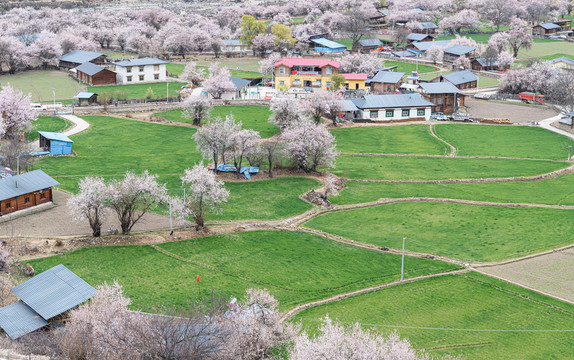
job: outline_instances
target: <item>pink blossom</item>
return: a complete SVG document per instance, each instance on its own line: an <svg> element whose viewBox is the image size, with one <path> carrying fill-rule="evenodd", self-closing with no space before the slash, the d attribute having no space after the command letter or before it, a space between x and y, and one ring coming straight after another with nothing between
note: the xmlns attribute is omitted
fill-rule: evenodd
<svg viewBox="0 0 574 360"><path fill-rule="evenodd" d="M309 122L305 122L288 129L281 134L281 138L285 142L284 155L298 168L308 172L326 168L334 167L337 154L335 150L335 140L333 135L322 125L317 125Z"/></svg>
<svg viewBox="0 0 574 360"><path fill-rule="evenodd" d="M23 96L23 93L19 90L12 87L9 84L4 86L0 92L0 138L11 138L15 136L18 131L23 131L29 129L31 125L31 121L37 120L37 112L31 107L30 98L30 94Z"/></svg>

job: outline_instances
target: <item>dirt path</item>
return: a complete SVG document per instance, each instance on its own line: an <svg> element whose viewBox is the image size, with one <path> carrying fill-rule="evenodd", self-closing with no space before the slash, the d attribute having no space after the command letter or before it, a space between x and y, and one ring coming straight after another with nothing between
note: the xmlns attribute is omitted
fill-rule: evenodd
<svg viewBox="0 0 574 360"><path fill-rule="evenodd" d="M469 156L445 155L416 154L401 154L379 153L356 153L342 152L338 154L345 155L372 156L407 157L417 157L440 158L449 157L456 158L479 159L492 159L515 160L538 161L565 162L563 160L549 159L538 159L528 158L512 157L490 156L479 156L477 155L473 156Z"/></svg>
<svg viewBox="0 0 574 360"><path fill-rule="evenodd" d="M437 135L434 130L434 125L436 124L430 124L429 127L430 134L435 138L446 145L450 150L448 154L445 156L449 157L453 157L456 155L457 149L451 144Z"/></svg>

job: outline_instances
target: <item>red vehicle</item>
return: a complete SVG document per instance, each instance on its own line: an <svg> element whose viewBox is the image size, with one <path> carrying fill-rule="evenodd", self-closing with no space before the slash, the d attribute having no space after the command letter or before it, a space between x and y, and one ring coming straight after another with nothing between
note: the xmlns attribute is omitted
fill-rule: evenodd
<svg viewBox="0 0 574 360"><path fill-rule="evenodd" d="M528 92L523 92L519 94L519 97L523 102L528 103L538 103L543 104L546 102L545 97L544 95L538 93Z"/></svg>

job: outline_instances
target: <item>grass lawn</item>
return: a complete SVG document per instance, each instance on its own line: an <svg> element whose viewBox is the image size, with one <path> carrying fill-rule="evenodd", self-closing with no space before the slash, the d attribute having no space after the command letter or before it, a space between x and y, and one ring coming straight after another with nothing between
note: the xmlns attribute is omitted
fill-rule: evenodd
<svg viewBox="0 0 574 360"><path fill-rule="evenodd" d="M88 87L88 91L95 92L99 94L106 93L111 93L112 95L118 91L127 91L127 99L146 99L147 88L151 87L155 98L165 98L167 90L166 82L155 82L157 83L135 84L124 85L104 86L92 86ZM177 91L186 83L174 81L175 82L169 81L169 97L176 97L179 95Z"/></svg>
<svg viewBox="0 0 574 360"><path fill-rule="evenodd" d="M211 118L221 117L223 118L231 113L232 113L236 120L241 121L243 125L243 128L259 131L262 137L270 137L278 133L279 129L275 126L269 123L268 119L271 114L269 107L252 105L238 105L236 106L215 106L211 113ZM160 116L171 121L187 123L192 123L194 120L182 117L182 110L177 109L154 114L154 116Z"/></svg>
<svg viewBox="0 0 574 360"><path fill-rule="evenodd" d="M431 154L442 155L446 154L448 150L446 145L434 137L430 133L429 126L425 125L406 125L404 126L376 127L366 127L344 128L331 130L332 134L336 136L337 150L341 152L360 153L383 153L406 154Z"/></svg>
<svg viewBox="0 0 574 360"><path fill-rule="evenodd" d="M534 39L534 45L529 49L521 49L518 55L518 59L540 58L548 56L552 56L555 54L559 54L570 57L574 57L574 43L559 40L543 39Z"/></svg>
<svg viewBox="0 0 574 360"><path fill-rule="evenodd" d="M331 171L338 176L353 179L388 180L433 180L454 179L507 177L540 175L566 167L570 163L564 162L537 160L476 159L466 158L444 158L377 156L349 155L340 155L337 157L336 168Z"/></svg>
<svg viewBox="0 0 574 360"><path fill-rule="evenodd" d="M237 70L249 72L256 73L260 76L262 75L259 71L260 66L259 64L260 58L256 58L250 57L246 58L244 53L241 59L238 57L231 58L227 58L223 57L217 60L221 66L224 66L231 70L233 76L238 76L236 75L241 73L237 72ZM213 62L211 61L197 61L197 66L208 68Z"/></svg>
<svg viewBox="0 0 574 360"><path fill-rule="evenodd" d="M26 139L30 141L38 139L38 131L61 132L66 129L72 125L69 121L59 117L50 116L52 117L38 117L38 120L32 122L32 129L26 132Z"/></svg>
<svg viewBox="0 0 574 360"><path fill-rule="evenodd" d="M433 356L453 355L468 359L568 359L574 351L574 332L538 332L534 330L555 330L570 329L574 319L574 306L476 273L433 278L393 287L373 293L353 297L303 311L294 318L295 322L302 321L306 329L315 329L318 324L317 320L328 314L333 319L353 323L359 321L365 326L386 334L396 328L401 336L407 337L416 348L425 349ZM517 330L513 331L466 331L461 329L504 330Z"/></svg>
<svg viewBox="0 0 574 360"><path fill-rule="evenodd" d="M119 52L111 50L101 49L99 51L107 56L108 58L115 59L127 60L133 57L137 58L139 54L127 52Z"/></svg>
<svg viewBox="0 0 574 360"><path fill-rule="evenodd" d="M196 290L206 297L212 289L226 296L244 297L245 289L253 287L266 288L277 297L283 310L300 303L329 296L333 294L393 281L400 277L401 257L344 245L313 235L299 232L257 231L214 236L160 245L164 249L197 263L185 262L163 254L149 246L119 246L86 248L62 255L30 262L37 274L61 262L92 285L116 279L123 285L127 296L133 300L133 307L150 311L156 306L185 306L187 300ZM409 267L404 274L408 277L457 269L456 265L420 258L407 258ZM196 284L196 277L199 273L200 283ZM201 265L215 266L214 270Z"/></svg>
<svg viewBox="0 0 574 360"><path fill-rule="evenodd" d="M322 215L307 222L306 226L342 236L357 241L398 249L402 247L402 238L407 237L407 250L443 255L466 261L489 262L519 257L572 243L574 227L571 218L574 214L574 210L495 207L468 205L448 203L396 203L366 208L341 211Z"/></svg>
<svg viewBox="0 0 574 360"><path fill-rule="evenodd" d="M384 67L395 66L399 66L393 71L403 72L407 75L409 75L418 68L416 63L411 63L398 61L388 60L384 60ZM427 73L437 71L435 66L431 66L427 65L419 64L418 69L419 74Z"/></svg>
<svg viewBox="0 0 574 360"><path fill-rule="evenodd" d="M292 24L299 24L304 22L305 18L306 17L303 16L299 17L291 17L290 20Z"/></svg>
<svg viewBox="0 0 574 360"><path fill-rule="evenodd" d="M47 71L28 71L17 73L13 75L0 75L0 84L5 84L10 83L11 86L20 90L26 95L30 92L32 102L49 102L53 101L54 95L52 89L54 87L55 93L56 101L70 99L79 92L84 90L86 87L79 83L68 76L66 72L53 70Z"/></svg>
<svg viewBox="0 0 574 360"><path fill-rule="evenodd" d="M440 137L457 148L457 155L499 156L564 160L568 158L568 146L574 146L574 140L570 139L565 136L538 127L520 126L514 126L508 127L484 125L446 124L435 125L435 132Z"/></svg>
<svg viewBox="0 0 574 360"><path fill-rule="evenodd" d="M184 64L172 63L168 63L166 66L167 71L169 72L170 76L177 77L182 73L185 67L185 65Z"/></svg>
<svg viewBox="0 0 574 360"><path fill-rule="evenodd" d="M470 38L474 40L478 43L484 43L484 44L488 43L488 42L490 38L493 34L464 34L461 36L465 37ZM455 39L455 35L444 35L436 37L436 40L448 40Z"/></svg>

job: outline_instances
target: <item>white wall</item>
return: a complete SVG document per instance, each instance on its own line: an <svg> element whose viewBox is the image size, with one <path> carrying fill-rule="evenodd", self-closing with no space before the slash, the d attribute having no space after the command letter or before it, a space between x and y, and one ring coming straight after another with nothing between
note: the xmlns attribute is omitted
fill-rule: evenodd
<svg viewBox="0 0 574 360"><path fill-rule="evenodd" d="M139 66L131 66L131 73L127 72L128 67L120 66L116 65L117 81L118 84L132 84L141 83L162 82L166 82L166 64L160 64L156 65L144 65L142 73ZM132 82L127 81L127 76L132 76ZM159 75L159 79L156 80L154 77L155 73ZM140 74L144 76L144 80L140 80L139 78ZM155 70L154 66L159 66L159 70Z"/></svg>
<svg viewBox="0 0 574 360"><path fill-rule="evenodd" d="M364 109L359 111L359 117L362 119L370 119L376 121L402 120L409 118L421 118L417 114L417 108L413 108L409 109L409 116L402 116L402 108L397 108L395 109ZM425 113L423 117L427 120L431 119L430 118L431 112L431 107L427 107L423 109ZM378 111L378 114L377 118L371 118L371 111ZM393 117L386 117L386 110L390 111L393 110Z"/></svg>

